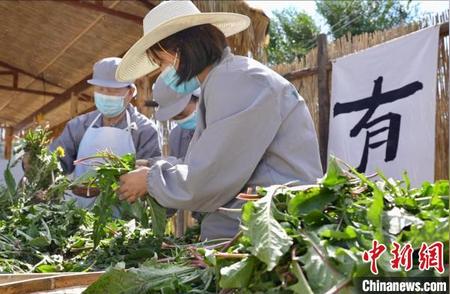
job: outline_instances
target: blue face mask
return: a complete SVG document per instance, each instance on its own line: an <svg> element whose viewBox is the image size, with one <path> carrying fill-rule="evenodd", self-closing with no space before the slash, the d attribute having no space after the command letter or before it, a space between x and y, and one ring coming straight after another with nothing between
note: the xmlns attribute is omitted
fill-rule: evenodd
<svg viewBox="0 0 450 294"><path fill-rule="evenodd" d="M197 78L198 77L193 77L193 78L178 85L179 77L174 67L173 66L169 66L161 73L161 77L166 85L170 87L171 89L180 94L189 94L193 92L195 90L200 87L200 84Z"/></svg>
<svg viewBox="0 0 450 294"><path fill-rule="evenodd" d="M175 120L173 121L183 129L187 129L191 130L196 128L197 118L197 111L195 111L187 117L183 119L179 120Z"/></svg>
<svg viewBox="0 0 450 294"><path fill-rule="evenodd" d="M122 96L115 96L107 95L95 92L94 93L95 104L98 110L106 117L113 117L117 116L123 112L125 108L124 97Z"/></svg>

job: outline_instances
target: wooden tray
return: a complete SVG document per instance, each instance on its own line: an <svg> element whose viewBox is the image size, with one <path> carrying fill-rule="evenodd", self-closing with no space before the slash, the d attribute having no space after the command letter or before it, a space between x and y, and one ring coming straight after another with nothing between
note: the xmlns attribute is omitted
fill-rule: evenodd
<svg viewBox="0 0 450 294"><path fill-rule="evenodd" d="M84 288L96 281L104 272L93 272L91 273L69 273L35 274L0 275L0 293L7 294L42 293L65 293L64 289L67 289L67 293L76 293L76 289L79 289L79 293L84 290ZM53 290L61 290L56 292Z"/></svg>

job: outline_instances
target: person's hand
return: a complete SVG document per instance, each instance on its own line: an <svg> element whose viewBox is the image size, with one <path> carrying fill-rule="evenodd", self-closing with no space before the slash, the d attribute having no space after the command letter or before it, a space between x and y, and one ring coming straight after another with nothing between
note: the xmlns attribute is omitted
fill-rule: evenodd
<svg viewBox="0 0 450 294"><path fill-rule="evenodd" d="M132 203L138 199L143 197L147 192L147 178L150 168L146 167L140 167L135 170L121 176L120 178L119 199Z"/></svg>

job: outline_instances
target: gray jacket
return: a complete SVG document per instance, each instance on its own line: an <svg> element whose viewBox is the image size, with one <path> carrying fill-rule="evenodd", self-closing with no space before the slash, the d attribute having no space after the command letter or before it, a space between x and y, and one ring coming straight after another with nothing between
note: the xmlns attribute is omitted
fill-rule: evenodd
<svg viewBox="0 0 450 294"><path fill-rule="evenodd" d="M276 184L282 184L296 180L303 184L314 183L322 174L317 138L312 119L303 98L299 96L294 86L278 74L255 60L231 54L230 49L226 48L220 62L214 66L201 86L202 92L199 102L197 127L190 145L184 162L176 162L169 160L159 160L151 167L148 177L148 192L163 206L194 211L209 212L202 224L201 239L210 239L233 236L239 230L240 214L217 211L218 207L239 207L243 204L234 198L248 186L268 186Z"/></svg>
<svg viewBox="0 0 450 294"><path fill-rule="evenodd" d="M85 132L95 118L98 116L99 112L97 110L75 117L67 123L61 135L53 141L50 146L50 150L54 150L59 146L63 147L65 151L65 155L61 160L62 167L67 174L72 173L75 167L73 161L77 159L78 147ZM136 159L144 159L152 157L160 156L161 152L156 128L153 122L137 111L135 107L130 104L127 108L130 115L130 119L131 123L135 122L137 126L137 130L132 130L132 137L134 145L136 149ZM115 125L112 126L123 129L127 127L126 117L125 117ZM102 127L103 123L101 118L99 118L92 127Z"/></svg>

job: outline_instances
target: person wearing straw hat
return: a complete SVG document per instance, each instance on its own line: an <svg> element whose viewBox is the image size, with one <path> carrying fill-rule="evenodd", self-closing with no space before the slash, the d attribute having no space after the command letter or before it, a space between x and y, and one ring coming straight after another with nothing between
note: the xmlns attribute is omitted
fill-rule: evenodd
<svg viewBox="0 0 450 294"><path fill-rule="evenodd" d="M233 55L227 44L226 37L241 32L250 25L248 16L232 13L201 13L191 1L164 1L154 8L144 17L144 36L128 50L116 72L116 78L121 81L133 80L160 68L160 78L177 93L186 94L201 86L201 93L198 105L197 126L184 161L157 160L151 167L142 167L120 177L120 199L133 202L147 193L163 206L207 213L201 224L201 239L230 238L238 232L240 223L240 214L225 208L240 208L243 203L235 199L236 195L250 187L274 185L297 181L303 184L314 183L322 174L318 144L313 122L304 100L287 80L267 67L250 58Z"/></svg>
<svg viewBox="0 0 450 294"><path fill-rule="evenodd" d="M102 59L93 65L93 78L86 82L94 86L94 99L97 110L76 117L68 122L60 136L52 142L50 149L54 151L59 145L65 149L65 155L61 160L61 165L67 174L74 173L75 179L91 168L86 165L74 165L75 160L91 156L100 151L108 150L120 156L129 153L136 154L136 158L146 158L160 156L161 152L156 127L150 120L140 113L130 103L137 93L137 89L133 82L120 82L115 79L115 72L122 58L112 57ZM87 189L83 187L74 187L69 198L74 198L80 207L89 208L94 204L96 197L100 192L96 189Z"/></svg>

